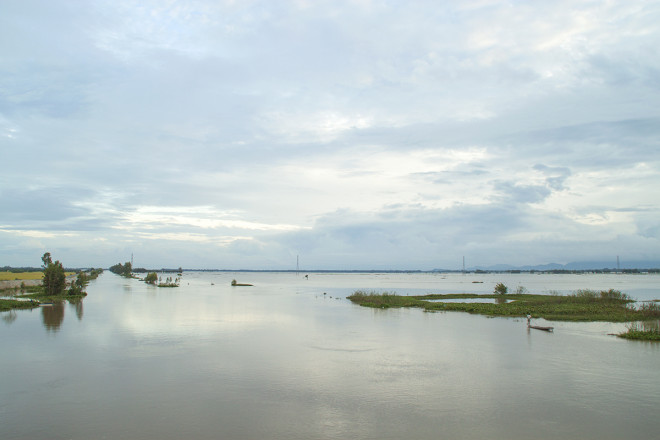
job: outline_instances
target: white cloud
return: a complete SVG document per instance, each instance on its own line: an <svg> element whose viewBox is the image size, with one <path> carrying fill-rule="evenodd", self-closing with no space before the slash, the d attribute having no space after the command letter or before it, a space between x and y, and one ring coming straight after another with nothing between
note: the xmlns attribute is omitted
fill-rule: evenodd
<svg viewBox="0 0 660 440"><path fill-rule="evenodd" d="M658 202L650 188L659 187L660 67L658 56L660 7L654 2L594 1L510 2L497 0L391 3L363 1L307 2L165 1L102 1L72 5L25 1L0 5L0 144L3 172L0 176L0 223L9 241L0 248L0 264L31 264L47 248L83 265L111 265L136 248L157 267L176 252L175 266L215 267L219 264L273 268L303 248L319 268L340 264L356 267L438 266L468 252L494 262L542 263L566 254L597 260L604 251L659 258Z"/></svg>

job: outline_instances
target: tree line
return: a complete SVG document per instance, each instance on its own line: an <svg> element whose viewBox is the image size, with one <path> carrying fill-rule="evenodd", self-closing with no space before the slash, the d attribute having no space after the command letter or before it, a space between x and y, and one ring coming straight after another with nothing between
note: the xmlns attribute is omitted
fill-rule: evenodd
<svg viewBox="0 0 660 440"><path fill-rule="evenodd" d="M58 260L53 261L50 252L45 252L42 257L42 268L43 274L42 285L45 295L50 296L58 296L63 294L67 286L66 278L66 274L62 263ZM67 295L86 295L85 289L91 279L95 279L104 270L100 269L92 269L87 273L83 271L78 272L75 280L70 283Z"/></svg>

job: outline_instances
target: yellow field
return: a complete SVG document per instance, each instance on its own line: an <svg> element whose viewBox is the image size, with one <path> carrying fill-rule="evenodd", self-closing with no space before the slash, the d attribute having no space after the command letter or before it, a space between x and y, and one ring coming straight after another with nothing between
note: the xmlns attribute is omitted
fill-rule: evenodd
<svg viewBox="0 0 660 440"><path fill-rule="evenodd" d="M43 278L43 272L20 272L16 273L4 271L0 271L0 281L11 280L37 280Z"/></svg>

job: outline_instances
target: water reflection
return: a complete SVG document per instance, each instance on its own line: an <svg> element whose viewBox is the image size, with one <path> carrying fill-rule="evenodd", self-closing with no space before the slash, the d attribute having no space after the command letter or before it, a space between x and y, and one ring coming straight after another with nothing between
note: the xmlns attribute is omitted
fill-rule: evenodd
<svg viewBox="0 0 660 440"><path fill-rule="evenodd" d="M58 331L64 319L64 302L55 302L51 305L45 305L41 307L42 311L42 315L43 323L44 327L49 331L56 332Z"/></svg>
<svg viewBox="0 0 660 440"><path fill-rule="evenodd" d="M79 321L81 321L83 316L83 300L79 300L74 302L70 302L71 307L75 310L76 315Z"/></svg>
<svg viewBox="0 0 660 440"><path fill-rule="evenodd" d="M11 310L10 311L2 313L2 318L5 323L9 325L13 323L16 319L17 315L15 310Z"/></svg>
<svg viewBox="0 0 660 440"><path fill-rule="evenodd" d="M432 288L415 289L415 280L425 280L431 276L389 275L390 286L377 275L314 275L302 285L290 274L250 274L251 289L237 290L228 286L234 274L201 273L187 275L190 281L177 289L159 289L107 273L90 285L83 321L83 302L15 312L22 318L11 328L0 324L0 402L12 402L11 406L0 404L0 438L45 438L55 427L58 438L96 438L101 431L109 438L173 439L184 438L278 439L301 438L375 438L554 439L651 438L660 428L656 415L660 389L657 370L660 346L632 343L607 335L623 331L626 324L554 322L555 332L526 331L525 319L490 318L464 313L425 313L417 309L366 309L343 299L359 286L431 294ZM70 309L67 326L61 326L66 308ZM74 309L81 323L71 322ZM6 323L16 318L3 314ZM58 332L55 339L45 332Z"/></svg>

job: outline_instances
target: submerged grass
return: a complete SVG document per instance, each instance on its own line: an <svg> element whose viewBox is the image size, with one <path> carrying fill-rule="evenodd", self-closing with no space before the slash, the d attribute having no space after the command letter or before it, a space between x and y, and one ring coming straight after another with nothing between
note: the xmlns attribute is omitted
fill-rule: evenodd
<svg viewBox="0 0 660 440"><path fill-rule="evenodd" d="M83 299L88 294L84 292L81 294L69 294L66 290L60 295L49 296L45 292L43 286L28 286L21 289L21 293L15 293L11 297L0 299L0 311L6 311L14 309L22 309L38 307L42 303L52 303L66 301L72 303L76 303ZM16 292L16 289L10 289L14 292Z"/></svg>
<svg viewBox="0 0 660 440"><path fill-rule="evenodd" d="M572 295L562 295L519 294L505 295L494 294L488 295L464 294L436 294L417 296L400 296L389 292L384 293L357 291L347 298L357 304L367 307L381 308L400 307L418 307L430 312L441 311L459 311L490 316L513 317L523 317L529 314L536 318L559 321L593 321L626 322L660 318L660 306L654 303L648 303L652 306L636 308L632 305L633 301L626 295L612 289L608 291L597 292L593 291L579 291ZM430 302L431 300L468 299L496 299L495 303ZM508 302L498 301L504 297Z"/></svg>
<svg viewBox="0 0 660 440"><path fill-rule="evenodd" d="M13 299L0 299L0 311L7 311L17 309L28 309L33 308L38 306L38 304L30 301L24 301Z"/></svg>
<svg viewBox="0 0 660 440"><path fill-rule="evenodd" d="M627 339L635 340L652 341L660 341L660 329L656 328L647 328L641 327L636 324L632 324L634 325L628 327L627 331L616 336Z"/></svg>

